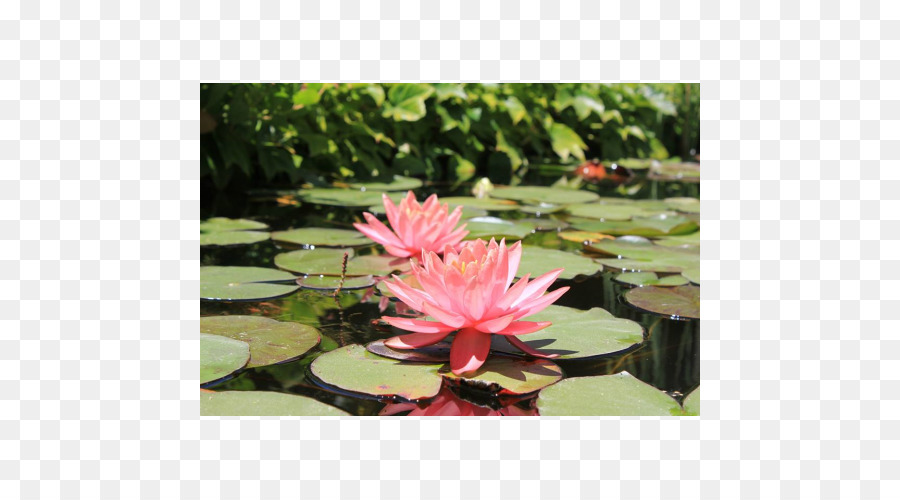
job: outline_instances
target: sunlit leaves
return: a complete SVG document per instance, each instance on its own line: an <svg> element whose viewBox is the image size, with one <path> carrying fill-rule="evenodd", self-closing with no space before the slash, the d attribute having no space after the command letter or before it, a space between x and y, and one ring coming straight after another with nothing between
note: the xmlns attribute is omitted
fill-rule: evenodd
<svg viewBox="0 0 900 500"><path fill-rule="evenodd" d="M683 414L683 410L676 400L659 390L635 378L626 371L613 375L568 378L541 391L536 403L541 416L679 416Z"/></svg>

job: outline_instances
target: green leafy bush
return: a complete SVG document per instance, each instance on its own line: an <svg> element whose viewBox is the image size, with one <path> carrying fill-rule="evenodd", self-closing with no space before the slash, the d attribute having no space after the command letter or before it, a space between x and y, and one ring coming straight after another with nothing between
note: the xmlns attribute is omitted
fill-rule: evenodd
<svg viewBox="0 0 900 500"><path fill-rule="evenodd" d="M587 158L616 159L626 157L666 158L672 153L686 153L685 135L690 147L699 142L699 85L674 84L347 84L293 83L279 84L241 83L237 84L201 84L201 177L209 177L219 188L235 182L243 185L308 182L315 185L385 178L398 174L459 183L480 175L489 175L494 182L507 183L524 174L535 161L568 162Z"/></svg>

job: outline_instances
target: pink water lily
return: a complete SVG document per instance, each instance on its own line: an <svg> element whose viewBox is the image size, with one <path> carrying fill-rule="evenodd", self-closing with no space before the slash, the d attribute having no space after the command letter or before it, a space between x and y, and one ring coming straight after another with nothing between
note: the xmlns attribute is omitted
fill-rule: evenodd
<svg viewBox="0 0 900 500"><path fill-rule="evenodd" d="M520 321L525 317L539 312L557 300L569 287L563 287L545 295L544 293L564 269L556 269L530 281L528 274L512 285L521 259L522 249L520 241L508 248L504 239L498 244L493 238L488 245L481 239L467 243L459 253L450 246L445 247L443 260L434 252L422 251L421 264L413 260L410 266L421 288L415 288L396 278L385 285L406 305L433 318L435 320L388 317L381 318L395 327L415 333L398 336L385 341L385 345L397 349L413 349L437 343L453 332L457 331L451 347L450 364L453 373L460 375L478 370L489 354L492 334L503 335L514 346L532 356L550 358L555 356L542 353L530 347L514 336L535 332L551 325L546 321Z"/></svg>
<svg viewBox="0 0 900 500"><path fill-rule="evenodd" d="M397 257L419 256L423 251L442 253L447 246L457 246L468 233L465 229L465 224L456 229L462 213L462 207L458 207L450 214L448 204L440 205L437 195L432 195L420 206L413 193L409 191L398 207L394 203L385 193L383 201L390 229L369 212L364 213L367 224L355 223L354 227L374 241L383 245L388 253Z"/></svg>

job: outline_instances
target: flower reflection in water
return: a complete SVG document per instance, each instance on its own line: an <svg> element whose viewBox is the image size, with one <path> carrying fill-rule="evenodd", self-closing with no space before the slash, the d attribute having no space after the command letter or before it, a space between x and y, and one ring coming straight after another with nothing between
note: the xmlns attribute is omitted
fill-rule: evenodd
<svg viewBox="0 0 900 500"><path fill-rule="evenodd" d="M389 403L379 412L379 416L387 416L409 411L408 416L538 416L537 409L524 409L512 403L497 410L491 408L480 406L465 400L456 395L450 388L445 386L438 395L424 406L414 403Z"/></svg>

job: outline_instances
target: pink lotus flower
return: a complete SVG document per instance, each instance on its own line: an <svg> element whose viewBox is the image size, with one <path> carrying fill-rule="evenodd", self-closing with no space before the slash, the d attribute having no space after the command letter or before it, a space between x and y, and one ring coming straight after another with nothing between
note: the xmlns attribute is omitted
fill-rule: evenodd
<svg viewBox="0 0 900 500"><path fill-rule="evenodd" d="M393 202L385 193L383 197L383 203L391 228L386 226L370 213L366 212L364 216L368 224L355 223L354 227L371 239L383 245L388 253L397 257L408 257L420 254L424 251L442 253L447 245L456 247L468 233L465 229L465 224L458 228L454 229L461 217L462 207L457 207L453 212L448 214L448 204L440 205L436 195L431 195L422 206L417 201L413 192L409 191L398 207Z"/></svg>
<svg viewBox="0 0 900 500"><path fill-rule="evenodd" d="M514 405L509 405L497 410L476 405L462 399L445 387L440 392L432 401L423 406L413 403L389 403L379 412L379 416L395 415L405 411L410 411L409 416L539 416L536 409L523 409Z"/></svg>
<svg viewBox="0 0 900 500"><path fill-rule="evenodd" d="M485 361L489 353L492 334L504 335L511 344L529 355L548 358L555 357L533 349L514 336L534 332L549 326L550 322L519 321L525 317L539 312L557 300L569 287L564 287L544 295L547 289L564 269L553 270L529 282L529 274L511 286L519 265L522 250L520 241L508 248L503 240L498 244L492 239L488 245L482 239L468 242L458 254L450 245L445 248L443 260L434 252L422 252L423 266L413 260L410 266L422 289L414 288L396 278L384 284L406 305L435 319L436 321L395 317L381 318L395 327L417 333L394 337L385 341L385 345L397 349L413 349L437 343L458 329L451 347L450 362L452 372L459 375L477 370Z"/></svg>

